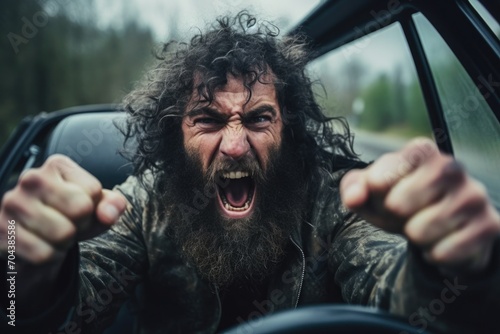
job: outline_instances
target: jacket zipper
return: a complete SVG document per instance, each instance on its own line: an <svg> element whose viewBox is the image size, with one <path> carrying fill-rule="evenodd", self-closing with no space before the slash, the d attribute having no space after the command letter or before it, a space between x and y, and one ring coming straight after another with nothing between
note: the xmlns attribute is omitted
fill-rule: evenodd
<svg viewBox="0 0 500 334"><path fill-rule="evenodd" d="M222 309L221 301L220 299L218 286L214 284L215 292L217 298L218 304L218 313L217 328L220 324Z"/></svg>
<svg viewBox="0 0 500 334"><path fill-rule="evenodd" d="M300 252L302 257L302 270L301 279L298 292L297 295L296 303L295 304L295 308L297 308L302 288L303 282L305 275L305 255L303 251L299 245L295 242L291 236L290 235L290 239L292 242Z"/></svg>

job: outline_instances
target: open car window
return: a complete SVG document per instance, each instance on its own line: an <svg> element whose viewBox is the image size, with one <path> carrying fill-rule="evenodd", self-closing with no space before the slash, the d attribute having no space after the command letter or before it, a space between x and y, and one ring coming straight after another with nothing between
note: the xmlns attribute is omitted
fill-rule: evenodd
<svg viewBox="0 0 500 334"><path fill-rule="evenodd" d="M432 132L416 71L403 31L399 23L394 24L370 34L363 35L363 31L359 29L359 39L329 52L311 63L309 69L315 78L319 79L323 86L317 85L316 92L320 102L329 116L345 116L355 134L355 149L364 161L372 161L387 152L399 149L414 136L423 136L432 137Z"/></svg>
<svg viewBox="0 0 500 334"><path fill-rule="evenodd" d="M485 99L492 98L488 86L488 78L484 78L484 85L478 88L447 44L427 19L421 14L415 14L413 18L422 42L437 88L452 142L456 159L465 165L470 173L485 184L496 206L500 208L500 181L498 181L498 166L500 166L500 124L495 117L493 112Z"/></svg>

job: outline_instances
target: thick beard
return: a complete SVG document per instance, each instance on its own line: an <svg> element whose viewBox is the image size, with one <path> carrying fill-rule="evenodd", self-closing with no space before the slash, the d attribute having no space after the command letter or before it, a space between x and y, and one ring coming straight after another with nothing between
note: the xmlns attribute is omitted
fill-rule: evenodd
<svg viewBox="0 0 500 334"><path fill-rule="evenodd" d="M167 177L163 195L164 203L168 203L166 209L170 233L181 250L181 254L190 265L194 266L202 277L222 288L234 282L259 282L269 275L284 256L284 250L288 242L291 231L298 228L302 218L305 201L305 186L304 175L298 155L283 141L282 147L271 150L267 170L263 171L255 158L249 158L237 164L227 161L214 161L207 173L203 173L201 162L198 156L183 152L177 161L175 168L176 172ZM223 181L217 178L217 169L228 168L243 168L252 172L257 193L253 214L249 218L233 219L222 216L218 208L216 188Z"/></svg>

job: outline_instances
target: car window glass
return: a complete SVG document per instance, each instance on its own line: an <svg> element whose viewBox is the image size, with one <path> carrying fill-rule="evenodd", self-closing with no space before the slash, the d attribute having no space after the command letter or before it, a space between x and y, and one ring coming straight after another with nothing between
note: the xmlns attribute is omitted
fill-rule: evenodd
<svg viewBox="0 0 500 334"><path fill-rule="evenodd" d="M324 55L310 64L309 70L314 78L318 78L324 87L324 91L318 84L316 91L319 101L329 116L345 116L355 134L355 148L363 160L370 161L387 152L397 150L413 137L420 135L431 137L431 129L420 87L410 52L401 27L398 22L376 32L363 36L356 40Z"/></svg>
<svg viewBox="0 0 500 334"><path fill-rule="evenodd" d="M487 9L477 0L469 0L470 3L485 22L498 38L500 39L500 25L493 17Z"/></svg>
<svg viewBox="0 0 500 334"><path fill-rule="evenodd" d="M483 182L487 187L497 207L500 207L500 182L498 178L498 168L500 164L500 125L486 101L490 94L485 84L478 89L457 58L439 34L425 17L420 14L415 14L413 18L421 38L435 80L454 149L455 157L467 167L471 174ZM484 82L488 83L488 78L484 78Z"/></svg>

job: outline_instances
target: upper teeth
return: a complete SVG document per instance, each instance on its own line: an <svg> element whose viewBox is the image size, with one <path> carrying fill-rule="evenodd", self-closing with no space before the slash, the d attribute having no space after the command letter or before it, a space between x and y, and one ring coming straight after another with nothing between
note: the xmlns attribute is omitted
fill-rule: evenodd
<svg viewBox="0 0 500 334"><path fill-rule="evenodd" d="M230 172L227 172L223 174L223 177L229 179L239 179L244 177L248 177L249 175L249 173L248 172L238 171L234 171Z"/></svg>

